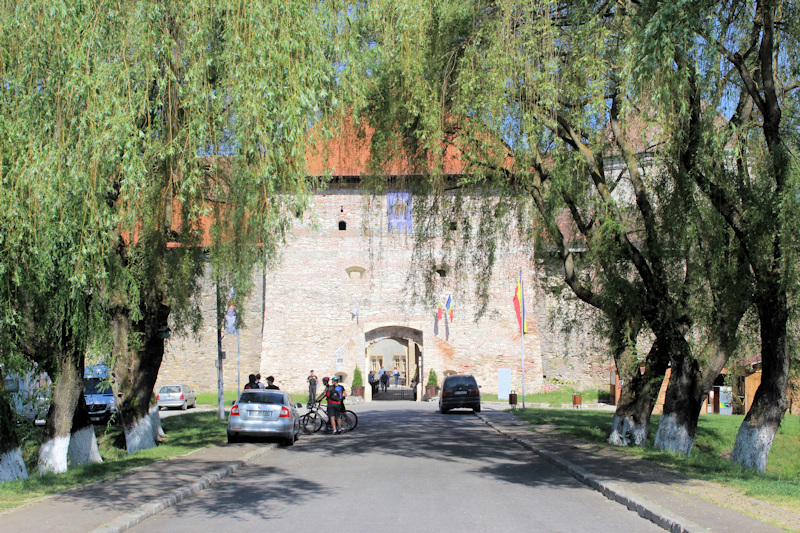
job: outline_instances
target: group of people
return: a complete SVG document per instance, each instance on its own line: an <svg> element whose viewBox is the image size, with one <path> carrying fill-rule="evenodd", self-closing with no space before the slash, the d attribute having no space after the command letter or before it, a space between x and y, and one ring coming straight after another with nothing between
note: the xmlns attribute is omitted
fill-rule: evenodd
<svg viewBox="0 0 800 533"><path fill-rule="evenodd" d="M373 370L370 370L368 377L368 381L372 389L372 394L377 394L379 386L383 392L388 391L390 379L389 373L381 366L377 376L377 378ZM396 366L391 374L394 378L395 387L397 387L399 382L400 372Z"/></svg>
<svg viewBox="0 0 800 533"><path fill-rule="evenodd" d="M261 380L261 373L255 374L249 374L248 379L248 383L242 388L247 389L266 389L279 390L279 387L274 384L275 379L271 375L266 378L266 385Z"/></svg>
<svg viewBox="0 0 800 533"><path fill-rule="evenodd" d="M344 400L346 396L345 388L339 383L338 375L331 378L323 377L322 382L325 388L323 392L317 397L316 393L317 389L318 379L313 370L311 370L307 380L309 391L308 407L320 402L325 398L327 403L327 413L330 419L333 430L333 434L338 434L342 433L339 417L344 408ZM261 374L257 373L248 375L248 382L243 389L270 389L279 390L279 387L274 384L274 377L269 375L266 379L266 385L261 382Z"/></svg>
<svg viewBox="0 0 800 533"><path fill-rule="evenodd" d="M338 375L331 378L323 377L322 382L324 386L324 391L317 397L316 393L318 380L312 368L307 379L309 390L308 408L314 404L319 403L326 398L327 406L327 414L331 422L332 430L333 435L342 433L339 417L344 410L344 400L346 396L346 390L339 382Z"/></svg>

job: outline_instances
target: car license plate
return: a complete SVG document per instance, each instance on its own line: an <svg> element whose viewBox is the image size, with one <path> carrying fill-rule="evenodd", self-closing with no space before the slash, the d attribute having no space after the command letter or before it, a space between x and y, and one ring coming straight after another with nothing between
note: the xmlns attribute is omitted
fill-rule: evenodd
<svg viewBox="0 0 800 533"><path fill-rule="evenodd" d="M255 418L270 418L272 413L269 411L248 411L248 416Z"/></svg>
<svg viewBox="0 0 800 533"><path fill-rule="evenodd" d="M457 395L466 395L467 393L467 391L455 391L454 394Z"/></svg>

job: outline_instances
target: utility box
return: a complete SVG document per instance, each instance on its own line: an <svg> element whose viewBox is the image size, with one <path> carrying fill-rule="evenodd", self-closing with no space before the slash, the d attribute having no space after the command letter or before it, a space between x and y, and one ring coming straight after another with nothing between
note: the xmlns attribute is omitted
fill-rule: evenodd
<svg viewBox="0 0 800 533"><path fill-rule="evenodd" d="M498 400L504 400L509 398L510 389L511 385L511 368L501 368L497 370L498 376Z"/></svg>
<svg viewBox="0 0 800 533"><path fill-rule="evenodd" d="M718 391L719 405L719 414L728 415L732 415L732 407L733 399L732 388L729 386L720 386Z"/></svg>

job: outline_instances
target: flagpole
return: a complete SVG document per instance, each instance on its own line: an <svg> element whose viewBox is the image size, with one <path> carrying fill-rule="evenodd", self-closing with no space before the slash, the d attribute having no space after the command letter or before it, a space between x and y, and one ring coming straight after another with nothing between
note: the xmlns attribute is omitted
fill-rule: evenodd
<svg viewBox="0 0 800 533"><path fill-rule="evenodd" d="M522 408L525 409L525 353L524 336L525 322L526 318L524 314L524 287L522 279L522 268L520 267L519 279L521 291L521 298L520 307L523 311L522 318L520 322L521 338L521 353L522 375Z"/></svg>

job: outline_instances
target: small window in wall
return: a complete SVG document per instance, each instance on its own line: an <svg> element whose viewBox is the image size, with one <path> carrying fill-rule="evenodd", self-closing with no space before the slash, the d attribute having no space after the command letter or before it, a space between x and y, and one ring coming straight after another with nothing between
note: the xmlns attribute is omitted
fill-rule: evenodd
<svg viewBox="0 0 800 533"><path fill-rule="evenodd" d="M346 222L344 221L339 221L338 225L338 229L341 230L346 230Z"/></svg>
<svg viewBox="0 0 800 533"><path fill-rule="evenodd" d="M350 279L358 280L362 278L365 272L364 268L356 266L353 266L346 269L347 274Z"/></svg>
<svg viewBox="0 0 800 533"><path fill-rule="evenodd" d="M443 278L447 277L447 270L443 268L440 268L436 270L436 272L439 278Z"/></svg>

